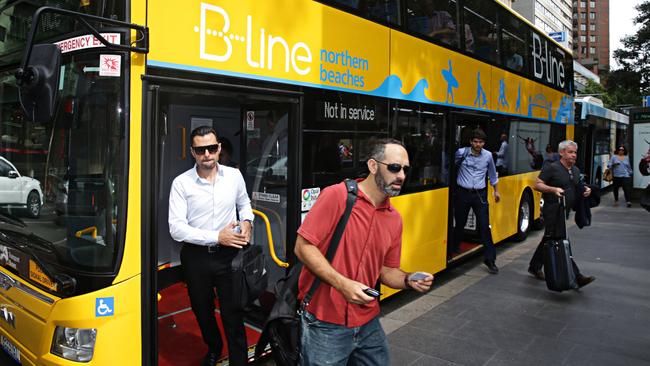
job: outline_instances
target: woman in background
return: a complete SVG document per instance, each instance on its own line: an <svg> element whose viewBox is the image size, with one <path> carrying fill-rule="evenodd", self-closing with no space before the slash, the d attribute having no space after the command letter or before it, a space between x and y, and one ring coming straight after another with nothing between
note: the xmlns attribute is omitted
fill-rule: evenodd
<svg viewBox="0 0 650 366"><path fill-rule="evenodd" d="M619 186L623 188L624 197L626 201L627 207L631 207L631 201L630 190L633 171L631 167L626 148L623 146L619 146L614 153L607 166L612 170L613 176L613 193L615 202L614 205L618 205L618 194Z"/></svg>

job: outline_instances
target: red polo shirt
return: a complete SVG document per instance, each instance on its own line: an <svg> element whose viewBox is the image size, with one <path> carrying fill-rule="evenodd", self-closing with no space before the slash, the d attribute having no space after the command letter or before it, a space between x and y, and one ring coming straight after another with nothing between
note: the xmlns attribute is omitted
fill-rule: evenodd
<svg viewBox="0 0 650 366"><path fill-rule="evenodd" d="M332 263L333 268L346 277L373 287L378 279L382 266L397 268L400 263L402 224L401 216L390 203L388 198L377 208L362 191L358 189L358 198L353 208ZM321 193L317 201L306 217L297 233L317 247L325 255L337 224L345 210L347 191L344 182L325 188ZM366 305L349 304L341 293L322 281L306 309L320 320L349 327L357 327L363 325L378 315L380 310L378 301L372 301ZM303 266L299 281L299 298L304 298L314 280L314 275Z"/></svg>

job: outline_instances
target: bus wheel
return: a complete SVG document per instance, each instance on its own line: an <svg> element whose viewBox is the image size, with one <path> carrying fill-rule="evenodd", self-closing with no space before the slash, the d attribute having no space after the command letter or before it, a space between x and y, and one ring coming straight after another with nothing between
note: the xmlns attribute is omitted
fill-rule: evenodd
<svg viewBox="0 0 650 366"><path fill-rule="evenodd" d="M529 193L524 193L521 199L518 212L517 232L514 237L514 241L521 241L525 240L532 226L533 222L533 207L531 198Z"/></svg>

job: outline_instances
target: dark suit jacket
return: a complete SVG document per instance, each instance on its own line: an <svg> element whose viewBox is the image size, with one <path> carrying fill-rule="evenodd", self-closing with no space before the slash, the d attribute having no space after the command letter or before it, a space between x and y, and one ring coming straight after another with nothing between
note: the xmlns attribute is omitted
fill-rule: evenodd
<svg viewBox="0 0 650 366"><path fill-rule="evenodd" d="M597 207L600 203L600 188L594 185L588 185L592 192L588 197L584 197L583 194L587 185L580 185L578 190L578 194L574 203L575 218L575 222L577 226L581 229L586 226L590 226L591 222L591 213L590 208Z"/></svg>

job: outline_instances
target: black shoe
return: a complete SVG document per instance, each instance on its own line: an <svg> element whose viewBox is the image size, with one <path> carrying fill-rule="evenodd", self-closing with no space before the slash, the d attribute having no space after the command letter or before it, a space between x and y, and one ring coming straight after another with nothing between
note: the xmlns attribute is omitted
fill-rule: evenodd
<svg viewBox="0 0 650 366"><path fill-rule="evenodd" d="M541 269L537 270L536 271L533 267L529 267L528 269L528 273L529 273L535 277L537 279L543 281L545 281L545 277L544 273Z"/></svg>
<svg viewBox="0 0 650 366"><path fill-rule="evenodd" d="M483 260L485 261L483 262L488 268L488 272L492 274L496 274L500 271L499 270L494 261Z"/></svg>
<svg viewBox="0 0 650 366"><path fill-rule="evenodd" d="M596 278L593 276L579 276L576 280L577 283L579 288L581 288L585 286L594 281L595 281Z"/></svg>
<svg viewBox="0 0 650 366"><path fill-rule="evenodd" d="M627 202L627 204L626 204L628 208L632 207L632 206L631 202Z"/></svg>
<svg viewBox="0 0 650 366"><path fill-rule="evenodd" d="M204 358L202 364L200 365L205 366L215 366L218 360L220 355L209 351Z"/></svg>

